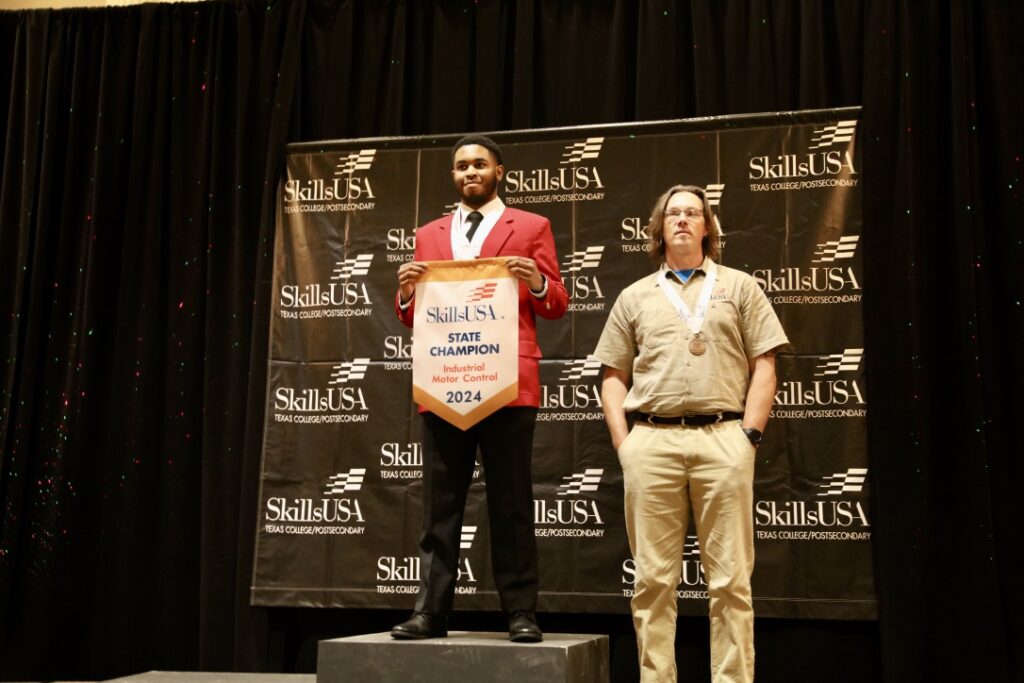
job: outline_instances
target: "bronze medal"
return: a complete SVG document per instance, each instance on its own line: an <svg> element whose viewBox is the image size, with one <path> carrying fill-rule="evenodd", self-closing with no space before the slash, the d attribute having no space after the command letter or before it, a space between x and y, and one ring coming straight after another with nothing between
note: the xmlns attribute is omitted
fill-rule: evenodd
<svg viewBox="0 0 1024 683"><path fill-rule="evenodd" d="M690 342L688 346L689 351L694 355L698 356L704 354L706 350L706 344L700 338L694 337Z"/></svg>

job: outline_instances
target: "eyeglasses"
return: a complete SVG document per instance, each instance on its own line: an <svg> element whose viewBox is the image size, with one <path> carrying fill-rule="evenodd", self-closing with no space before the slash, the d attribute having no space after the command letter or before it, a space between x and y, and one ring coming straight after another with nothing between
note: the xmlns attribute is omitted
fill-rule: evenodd
<svg viewBox="0 0 1024 683"><path fill-rule="evenodd" d="M677 209L673 209L666 211L665 216L669 219L676 220L683 216L689 219L695 220L699 218L703 218L703 210L693 208L689 208L685 210Z"/></svg>

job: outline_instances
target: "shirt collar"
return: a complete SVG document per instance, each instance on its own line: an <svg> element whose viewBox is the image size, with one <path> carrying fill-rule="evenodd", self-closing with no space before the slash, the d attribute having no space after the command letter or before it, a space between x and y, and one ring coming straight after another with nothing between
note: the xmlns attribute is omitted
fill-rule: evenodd
<svg viewBox="0 0 1024 683"><path fill-rule="evenodd" d="M694 275L699 271L702 275L706 275L709 267L710 258L705 255L704 259L700 265L694 269ZM663 261L657 274L660 276L660 272L666 270L669 272L669 277L682 284L675 272L668 267L667 263ZM657 276L655 279L655 283L657 283Z"/></svg>
<svg viewBox="0 0 1024 683"><path fill-rule="evenodd" d="M460 202L460 209L463 216L467 216L474 210L479 211L485 219L486 219L490 214L504 212L505 206L500 197L496 197L481 207L476 209L471 208L464 203Z"/></svg>

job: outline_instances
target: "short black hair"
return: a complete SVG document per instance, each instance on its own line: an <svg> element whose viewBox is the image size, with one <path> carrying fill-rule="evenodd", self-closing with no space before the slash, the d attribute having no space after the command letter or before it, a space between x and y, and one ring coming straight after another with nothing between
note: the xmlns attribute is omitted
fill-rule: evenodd
<svg viewBox="0 0 1024 683"><path fill-rule="evenodd" d="M486 136L482 135L466 135L456 142L451 151L451 158L453 165L455 158L456 152L462 147L470 145L478 145L483 147L490 151L495 157L497 164L502 165L502 155L500 147L493 140Z"/></svg>

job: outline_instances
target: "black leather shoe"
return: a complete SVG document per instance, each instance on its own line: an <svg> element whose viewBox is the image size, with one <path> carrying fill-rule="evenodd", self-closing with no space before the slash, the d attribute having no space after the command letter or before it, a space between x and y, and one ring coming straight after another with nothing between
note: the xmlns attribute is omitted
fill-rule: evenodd
<svg viewBox="0 0 1024 683"><path fill-rule="evenodd" d="M536 621L534 613L526 611L521 610L513 612L509 616L509 640L515 642L535 643L543 641L543 634Z"/></svg>
<svg viewBox="0 0 1024 683"><path fill-rule="evenodd" d="M409 620L395 626L391 631L390 636L395 639L421 639L441 637L447 637L447 617L416 611Z"/></svg>

